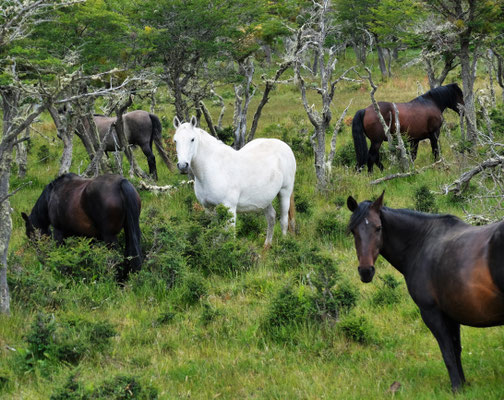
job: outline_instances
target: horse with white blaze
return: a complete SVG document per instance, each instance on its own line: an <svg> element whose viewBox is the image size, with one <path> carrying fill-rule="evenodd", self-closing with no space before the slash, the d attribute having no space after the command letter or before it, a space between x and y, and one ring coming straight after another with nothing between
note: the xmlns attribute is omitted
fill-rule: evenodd
<svg viewBox="0 0 504 400"><path fill-rule="evenodd" d="M296 168L296 160L290 147L281 140L263 138L253 140L239 150L235 150L196 126L198 120L193 116L189 122L181 123L176 116L173 123L176 130L173 140L176 146L178 160L177 167L182 174L191 170L195 179L194 188L197 199L206 209L221 204L228 207L233 217L231 222L234 227L237 212L264 211L268 225L264 246L269 247L272 242L276 213L272 205L274 199L278 194L280 205L280 222L282 233L286 234L288 229L293 232L295 227L294 213L295 213L293 192Z"/></svg>

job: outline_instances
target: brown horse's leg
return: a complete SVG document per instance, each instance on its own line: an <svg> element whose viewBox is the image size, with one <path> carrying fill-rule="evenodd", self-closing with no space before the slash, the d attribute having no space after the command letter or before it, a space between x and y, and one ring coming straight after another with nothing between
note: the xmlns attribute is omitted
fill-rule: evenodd
<svg viewBox="0 0 504 400"><path fill-rule="evenodd" d="M429 135L430 142L431 144L432 152L434 156L434 159L437 160L439 159L439 147L438 140L440 132L438 129L437 131Z"/></svg>
<svg viewBox="0 0 504 400"><path fill-rule="evenodd" d="M418 139L410 139L410 149L412 161L414 162L417 156L419 141Z"/></svg>
<svg viewBox="0 0 504 400"><path fill-rule="evenodd" d="M453 391L457 391L463 384L465 380L460 359L460 354L461 350L460 343L460 333L458 324L448 318L439 310L435 308L434 309L424 310L420 309L422 318L425 323L436 339L440 348L443 358L449 374Z"/></svg>
<svg viewBox="0 0 504 400"><path fill-rule="evenodd" d="M368 172L371 173L373 169L373 164L375 164L383 171L384 168L379 158L379 150L382 143L381 141L379 142L371 142L371 143L368 155Z"/></svg>

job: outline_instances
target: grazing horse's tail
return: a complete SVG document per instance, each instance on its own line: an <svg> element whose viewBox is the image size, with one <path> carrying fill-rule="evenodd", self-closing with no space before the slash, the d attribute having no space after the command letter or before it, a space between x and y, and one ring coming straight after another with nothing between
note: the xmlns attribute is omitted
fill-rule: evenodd
<svg viewBox="0 0 504 400"><path fill-rule="evenodd" d="M140 243L141 233L139 225L140 205L138 194L132 184L128 180L124 179L120 183L121 191L123 195L123 202L125 207L126 215L124 228L126 241L125 252L125 257L131 257L128 268L124 272L123 279L131 271L137 271L141 266L143 259Z"/></svg>
<svg viewBox="0 0 504 400"><path fill-rule="evenodd" d="M368 149L366 140L364 132L363 119L364 119L365 109L362 109L357 111L353 119L352 126L352 133L356 155L357 163L357 169L361 170L363 166L367 163L368 155Z"/></svg>
<svg viewBox="0 0 504 400"><path fill-rule="evenodd" d="M290 204L288 214L288 228L289 232L294 233L295 233L295 209L294 196L294 192L292 192L290 199Z"/></svg>
<svg viewBox="0 0 504 400"><path fill-rule="evenodd" d="M152 126L152 131L151 142L154 142L164 162L171 171L173 171L173 165L169 158L167 153L163 147L161 134L162 130L162 126L160 121L158 117L153 114L149 114L151 120Z"/></svg>

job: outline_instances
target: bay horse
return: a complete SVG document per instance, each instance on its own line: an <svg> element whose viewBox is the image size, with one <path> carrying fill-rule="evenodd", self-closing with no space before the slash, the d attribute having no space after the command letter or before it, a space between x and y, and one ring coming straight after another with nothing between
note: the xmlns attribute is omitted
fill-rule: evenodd
<svg viewBox="0 0 504 400"><path fill-rule="evenodd" d="M178 160L177 166L181 173L193 172L195 181L194 186L195 194L199 202L206 208L221 204L229 208L232 215L231 223L234 227L237 212L265 211L268 226L264 246L269 247L272 242L276 213L272 203L278 194L280 202L280 222L282 233L286 234L287 230L294 231L294 196L293 192L296 168L296 160L290 147L281 140L264 138L252 140L239 150L234 149L197 127L197 119L193 116L189 122L181 123L176 116L173 122L176 132L173 138L176 148Z"/></svg>
<svg viewBox="0 0 504 400"><path fill-rule="evenodd" d="M458 104L464 105L463 92L455 82L447 85L435 88L420 96L406 103L396 103L399 114L400 131L407 135L411 146L411 155L413 162L416 158L419 140L430 139L433 154L436 160L439 154L438 140L443 119L442 114L447 107L458 113L459 111ZM383 141L388 141L383 128L372 104L366 108L357 111L352 121L352 133L357 161L357 169L361 170L367 162L368 172L372 172L374 163L383 171L383 166L380 161L379 150ZM387 125L391 125L391 133L395 133L395 113L391 102L378 102L380 111ZM370 139L370 147L368 152L366 136Z"/></svg>
<svg viewBox="0 0 504 400"><path fill-rule="evenodd" d="M155 157L152 148L153 141L161 157L170 170L172 169L172 164L166 152L163 147L161 134L162 130L162 126L160 120L156 115L140 110L136 110L123 115L123 123L124 133L129 144L139 146L143 153L147 158L149 169L149 173L156 181L158 178ZM115 123L117 119L116 117L109 117L101 115L94 115L93 118L97 128L100 138L103 139L108 132L111 125ZM105 152L115 151L118 140L115 130L106 142Z"/></svg>
<svg viewBox="0 0 504 400"><path fill-rule="evenodd" d="M482 226L470 226L455 216L427 214L405 209L393 209L383 206L384 193L373 202L367 201L359 203L349 195L347 205L352 213L348 228L353 234L359 263L358 270L362 282L371 282L375 272L374 265L379 253L404 276L409 293L419 308L423 320L438 342L454 391L460 388L465 382L461 359L460 324L477 327L497 326L504 324L504 221Z"/></svg>
<svg viewBox="0 0 504 400"><path fill-rule="evenodd" d="M141 208L140 197L132 184L121 176L113 174L105 174L92 179L86 179L72 173L67 173L55 179L46 186L34 206L29 216L22 211L21 215L25 222L26 233L29 238L33 238L36 229L45 235L51 235L51 225L53 238L60 244L65 238L72 236L79 236L95 238L114 245L117 243L117 236L124 227L125 235L125 256L128 260L118 275L119 280L124 280L130 271L135 271L139 269L142 263L142 253L140 245L140 235L139 219Z"/></svg>

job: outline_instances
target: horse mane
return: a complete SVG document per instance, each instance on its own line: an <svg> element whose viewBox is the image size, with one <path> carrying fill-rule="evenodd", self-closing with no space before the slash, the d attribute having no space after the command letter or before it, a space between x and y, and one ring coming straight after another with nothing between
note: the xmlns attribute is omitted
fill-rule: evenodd
<svg viewBox="0 0 504 400"><path fill-rule="evenodd" d="M453 83L447 85L438 87L430 90L429 91L413 100L413 101L426 102L434 102L439 109L443 111L447 108L457 109L457 100L458 96L462 97L462 92L457 83Z"/></svg>
<svg viewBox="0 0 504 400"><path fill-rule="evenodd" d="M202 135L202 137L219 145L221 145L226 148L229 148L234 150L232 147L224 143L223 141L212 135L206 131L200 128L196 128Z"/></svg>
<svg viewBox="0 0 504 400"><path fill-rule="evenodd" d="M393 214L398 214L411 217L417 220L421 220L426 222L438 221L449 226L451 226L460 223L465 223L459 218L450 214L437 214L427 213L409 209L394 209L387 207L383 207L381 211L390 212ZM368 214L372 202L368 200L360 203L358 207L351 216L350 221L346 230L349 232L357 226Z"/></svg>

